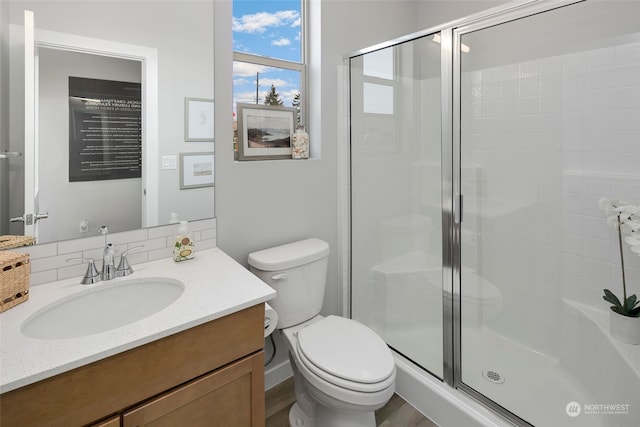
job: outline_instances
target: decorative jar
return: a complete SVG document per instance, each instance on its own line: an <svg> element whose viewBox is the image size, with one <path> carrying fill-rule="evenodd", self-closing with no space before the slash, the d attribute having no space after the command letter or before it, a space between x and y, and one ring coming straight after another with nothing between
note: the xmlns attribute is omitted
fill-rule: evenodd
<svg viewBox="0 0 640 427"><path fill-rule="evenodd" d="M293 135L292 140L292 159L309 159L309 136L305 129L303 125L298 125Z"/></svg>

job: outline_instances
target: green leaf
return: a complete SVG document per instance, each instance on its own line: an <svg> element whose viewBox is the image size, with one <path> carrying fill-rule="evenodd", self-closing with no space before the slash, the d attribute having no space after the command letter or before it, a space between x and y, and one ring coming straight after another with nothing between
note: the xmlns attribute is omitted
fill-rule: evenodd
<svg viewBox="0 0 640 427"><path fill-rule="evenodd" d="M622 309L622 305L620 301L610 290L606 289L604 289L604 294L603 299L608 302L621 309Z"/></svg>
<svg viewBox="0 0 640 427"><path fill-rule="evenodd" d="M624 311L628 313L632 311L634 307L638 304L636 295L635 294L630 296L625 300L623 307Z"/></svg>

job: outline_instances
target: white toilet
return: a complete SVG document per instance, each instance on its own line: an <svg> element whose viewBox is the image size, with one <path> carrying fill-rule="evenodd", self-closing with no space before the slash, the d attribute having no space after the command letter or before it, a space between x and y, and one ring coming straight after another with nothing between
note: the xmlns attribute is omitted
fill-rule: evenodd
<svg viewBox="0 0 640 427"><path fill-rule="evenodd" d="M356 427L375 426L375 411L386 404L395 391L395 363L391 352L384 341L370 329L357 321L337 316L319 316L324 297L329 249L327 242L313 238L251 253L248 258L251 271L277 291L277 296L269 302L278 315L277 329L281 330L289 351L289 356L294 374L296 401L289 414L290 426L321 427Z"/></svg>

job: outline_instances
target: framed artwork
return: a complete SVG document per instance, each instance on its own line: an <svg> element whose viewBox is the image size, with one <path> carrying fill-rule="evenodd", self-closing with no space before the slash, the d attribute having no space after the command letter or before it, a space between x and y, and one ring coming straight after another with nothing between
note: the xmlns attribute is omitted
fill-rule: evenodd
<svg viewBox="0 0 640 427"><path fill-rule="evenodd" d="M257 160L290 159L292 151L291 138L295 128L296 108L288 107L237 103L238 127L238 160Z"/></svg>
<svg viewBox="0 0 640 427"><path fill-rule="evenodd" d="M192 142L214 142L214 102L212 99L190 98L185 98L185 141Z"/></svg>
<svg viewBox="0 0 640 427"><path fill-rule="evenodd" d="M198 153L180 153L180 190L214 186L214 152L200 152Z"/></svg>

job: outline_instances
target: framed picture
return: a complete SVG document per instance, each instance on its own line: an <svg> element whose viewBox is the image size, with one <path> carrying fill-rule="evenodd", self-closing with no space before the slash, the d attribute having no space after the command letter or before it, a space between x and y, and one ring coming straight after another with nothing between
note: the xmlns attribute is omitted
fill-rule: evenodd
<svg viewBox="0 0 640 427"><path fill-rule="evenodd" d="M214 152L200 152L198 153L180 153L180 190L214 186Z"/></svg>
<svg viewBox="0 0 640 427"><path fill-rule="evenodd" d="M214 142L214 102L212 99L190 98L185 98L185 141L196 142Z"/></svg>
<svg viewBox="0 0 640 427"><path fill-rule="evenodd" d="M238 160L253 160L286 159L291 158L291 139L295 126L296 109L292 107L286 107L252 104L246 104L238 103L238 124L237 128L238 134Z"/></svg>

